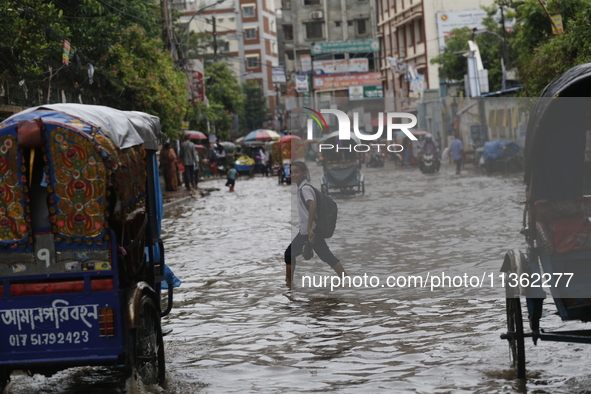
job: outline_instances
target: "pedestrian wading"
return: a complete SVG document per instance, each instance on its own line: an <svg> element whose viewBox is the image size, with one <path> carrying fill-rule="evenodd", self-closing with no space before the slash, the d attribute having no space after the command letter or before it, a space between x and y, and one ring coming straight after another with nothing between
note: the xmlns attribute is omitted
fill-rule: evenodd
<svg viewBox="0 0 591 394"><path fill-rule="evenodd" d="M333 235L336 224L338 210L335 202L330 198L322 194L308 183L308 170L305 163L299 161L292 163L292 181L297 183L299 231L286 250L284 255L286 266L286 283L291 288L295 265L295 258L302 254L304 246L308 241L321 260L329 264L339 276L347 275L340 261L330 250L324 239Z"/></svg>

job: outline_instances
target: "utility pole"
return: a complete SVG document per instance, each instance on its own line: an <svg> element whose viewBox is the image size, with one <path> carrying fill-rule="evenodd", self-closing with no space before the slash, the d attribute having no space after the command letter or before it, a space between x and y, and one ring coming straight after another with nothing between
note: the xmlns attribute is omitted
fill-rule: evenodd
<svg viewBox="0 0 591 394"><path fill-rule="evenodd" d="M213 47L214 55L213 59L215 62L217 55L217 40L216 23L216 19L215 15L212 15L212 22L213 42Z"/></svg>

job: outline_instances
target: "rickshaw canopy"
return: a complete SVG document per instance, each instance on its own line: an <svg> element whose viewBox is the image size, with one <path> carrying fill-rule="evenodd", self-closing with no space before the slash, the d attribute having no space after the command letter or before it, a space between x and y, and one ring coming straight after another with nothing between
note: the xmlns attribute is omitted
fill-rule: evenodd
<svg viewBox="0 0 591 394"><path fill-rule="evenodd" d="M591 86L591 63L587 63L575 67L565 72L546 87L531 111L527 128L525 152L525 182L531 190L533 200L573 198L589 193L589 181L584 181L585 159L585 150L588 143L587 139L588 119L587 121L588 97Z"/></svg>
<svg viewBox="0 0 591 394"><path fill-rule="evenodd" d="M67 114L85 123L90 123L102 130L113 142L118 148L123 149L142 144L145 149L158 150L158 139L160 131L160 122L158 117L137 111L122 111L103 106L88 105L68 103L66 104L53 104L40 106L27 109L6 119L1 125L5 126L13 122L16 118L23 119L27 118L27 114L34 114L34 118L40 117L47 118L60 116L54 112Z"/></svg>

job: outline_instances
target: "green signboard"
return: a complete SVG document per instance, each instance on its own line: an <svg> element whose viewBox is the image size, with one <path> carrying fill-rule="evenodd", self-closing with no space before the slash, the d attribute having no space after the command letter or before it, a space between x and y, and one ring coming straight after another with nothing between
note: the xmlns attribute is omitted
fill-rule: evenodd
<svg viewBox="0 0 591 394"><path fill-rule="evenodd" d="M349 99L353 101L354 100L372 99L383 98L383 90L382 85L370 85L368 86L349 86Z"/></svg>
<svg viewBox="0 0 591 394"><path fill-rule="evenodd" d="M328 54L353 53L374 52L379 52L380 48L378 39L367 39L365 40L335 41L331 42L317 42L311 44L311 55Z"/></svg>

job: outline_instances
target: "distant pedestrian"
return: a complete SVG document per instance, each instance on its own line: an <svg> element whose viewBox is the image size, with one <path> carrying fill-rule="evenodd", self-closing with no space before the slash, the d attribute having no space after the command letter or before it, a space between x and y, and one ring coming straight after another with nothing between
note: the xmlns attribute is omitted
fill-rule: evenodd
<svg viewBox="0 0 591 394"><path fill-rule="evenodd" d="M456 175L460 175L462 165L463 161L463 148L464 150L463 144L458 134L456 134L454 140L450 143L449 151L456 165Z"/></svg>
<svg viewBox="0 0 591 394"><path fill-rule="evenodd" d="M199 175L200 159L199 155L197 151L195 151L196 159L196 161L194 167L194 172L193 177L195 188L198 188L199 179Z"/></svg>
<svg viewBox="0 0 591 394"><path fill-rule="evenodd" d="M235 170L234 165L235 164L231 163L229 165L229 169L227 173L227 181L225 185L225 186L229 186L229 191L232 192L234 191L235 181L238 175L238 173L236 169Z"/></svg>
<svg viewBox="0 0 591 394"><path fill-rule="evenodd" d="M185 168L184 175L185 185L187 190L191 190L191 186L194 179L194 167L197 162L197 156L194 144L190 140L189 136L185 134L184 140L180 147L180 157L183 164Z"/></svg>
<svg viewBox="0 0 591 394"><path fill-rule="evenodd" d="M297 190L299 226L299 231L286 250L284 255L286 267L286 283L291 288L292 277L295 270L292 266L297 256L301 255L305 247L311 246L321 260L327 263L340 277L347 276L341 262L330 250L324 238L314 233L316 225L316 196L314 190L308 182L309 173L305 162L297 161L291 164L291 180L297 184Z"/></svg>
<svg viewBox="0 0 591 394"><path fill-rule="evenodd" d="M268 165L269 156L268 155L263 147L262 146L259 154L261 158L261 162L260 160L262 173L265 176L269 176Z"/></svg>
<svg viewBox="0 0 591 394"><path fill-rule="evenodd" d="M178 186L177 179L178 168L177 165L177 156L173 149L171 149L170 143L165 143L160 153L159 158L160 162L160 166L163 172L163 176L165 181L165 191L177 191Z"/></svg>

